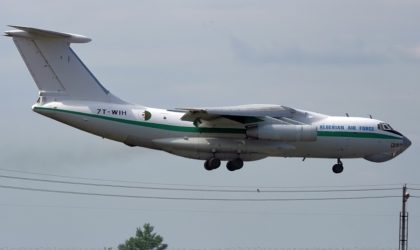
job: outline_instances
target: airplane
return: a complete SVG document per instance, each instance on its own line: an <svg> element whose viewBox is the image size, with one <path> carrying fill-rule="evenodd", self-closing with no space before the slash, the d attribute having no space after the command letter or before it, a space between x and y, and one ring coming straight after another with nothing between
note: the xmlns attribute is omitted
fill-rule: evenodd
<svg viewBox="0 0 420 250"><path fill-rule="evenodd" d="M411 144L410 140L387 123L376 119L369 118L327 115L280 105L256 104L222 107L161 109L132 104L121 99L114 95L101 84L70 47L71 43L87 43L92 39L76 34L59 32L36 28L9 25L16 30L6 31L4 35L12 38L31 75L39 90L39 97L32 107L33 111L86 132L131 146L136 146L165 151L175 155L204 161L205 170L215 170L221 165L221 161L227 161L226 168L230 171L241 169L246 161L254 161L269 157L329 158L337 160L331 169L335 174L344 171L341 159L354 158L362 158L374 162L383 162L393 159L407 149Z"/></svg>

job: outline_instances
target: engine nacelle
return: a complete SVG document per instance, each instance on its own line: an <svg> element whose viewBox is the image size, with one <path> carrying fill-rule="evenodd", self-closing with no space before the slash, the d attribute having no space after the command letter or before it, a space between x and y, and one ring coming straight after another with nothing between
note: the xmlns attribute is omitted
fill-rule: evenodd
<svg viewBox="0 0 420 250"><path fill-rule="evenodd" d="M248 128L246 132L247 136L259 139L271 140L282 141L316 141L317 137L317 130L316 126L310 125L290 125L270 124L265 125L253 127Z"/></svg>

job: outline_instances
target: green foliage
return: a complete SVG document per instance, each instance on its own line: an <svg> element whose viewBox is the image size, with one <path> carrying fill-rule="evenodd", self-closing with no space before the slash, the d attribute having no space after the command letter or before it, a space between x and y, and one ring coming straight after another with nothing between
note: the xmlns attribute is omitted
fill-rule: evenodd
<svg viewBox="0 0 420 250"><path fill-rule="evenodd" d="M153 232L154 227L152 226L148 223L147 223L143 225L143 231L141 228L137 228L135 237L131 237L127 240L126 240L124 244L120 244L118 247L119 250L163 250L167 248L168 246L167 244L163 244L163 237L154 233Z"/></svg>

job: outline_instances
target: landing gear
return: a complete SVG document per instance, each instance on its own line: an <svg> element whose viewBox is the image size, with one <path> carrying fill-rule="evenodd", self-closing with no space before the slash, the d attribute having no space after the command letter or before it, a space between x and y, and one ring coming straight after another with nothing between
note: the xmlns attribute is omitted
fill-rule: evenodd
<svg viewBox="0 0 420 250"><path fill-rule="evenodd" d="M226 166L229 171L234 171L242 168L243 166L243 160L239 158L237 158L233 160L227 162Z"/></svg>
<svg viewBox="0 0 420 250"><path fill-rule="evenodd" d="M334 164L332 168L332 170L335 174L339 174L339 173L343 172L343 165L340 159L338 157L337 162L337 164Z"/></svg>
<svg viewBox="0 0 420 250"><path fill-rule="evenodd" d="M204 162L204 168L209 171L212 170L217 169L221 164L221 163L220 159L213 157L209 159Z"/></svg>
<svg viewBox="0 0 420 250"><path fill-rule="evenodd" d="M209 171L219 168L219 167L221 164L221 163L220 159L213 157L204 162L204 168ZM228 161L226 165L227 169L230 171L234 171L242 168L244 164L242 159L238 158L236 158L236 159Z"/></svg>

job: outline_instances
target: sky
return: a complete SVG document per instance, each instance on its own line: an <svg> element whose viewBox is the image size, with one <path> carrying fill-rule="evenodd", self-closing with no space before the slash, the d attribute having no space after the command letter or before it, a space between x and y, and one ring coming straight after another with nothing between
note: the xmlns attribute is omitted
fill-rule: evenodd
<svg viewBox="0 0 420 250"><path fill-rule="evenodd" d="M89 44L72 44L74 50L106 88L124 100L152 107L164 108L233 105L257 103L273 103L333 115L370 116L388 122L412 141L412 145L405 153L390 161L378 164L359 159L344 160L344 173L335 176L331 170L334 160L326 159L269 158L259 161L246 163L241 171L229 172L223 167L211 172L205 171L202 162L142 148L132 148L82 132L32 112L30 107L37 100L37 88L10 38L0 37L0 67L3 115L0 124L0 175L98 183L176 187L236 189L265 189L269 187L327 188L392 187L399 190L384 192L369 192L370 195L390 194L399 196L404 183L413 188L420 188L420 168L415 156L419 151L420 131L418 126L420 102L420 0L398 0L336 1L332 0L262 1L209 1L41 1L1 0L0 5L0 23L6 32L9 24L36 27L85 35L93 39ZM154 200L88 196L16 190L0 188L0 249L100 249L117 246L135 233L135 229L148 221L173 249L398 249L398 227L401 198L354 200L275 202L227 202ZM0 177L1 184L37 188L134 195L268 198L264 193L241 194L195 193L80 186L12 179ZM407 204L409 213L409 248L420 250L420 198L410 198ZM276 198L318 196L311 194L272 194ZM420 191L411 190L413 194L420 196Z"/></svg>

